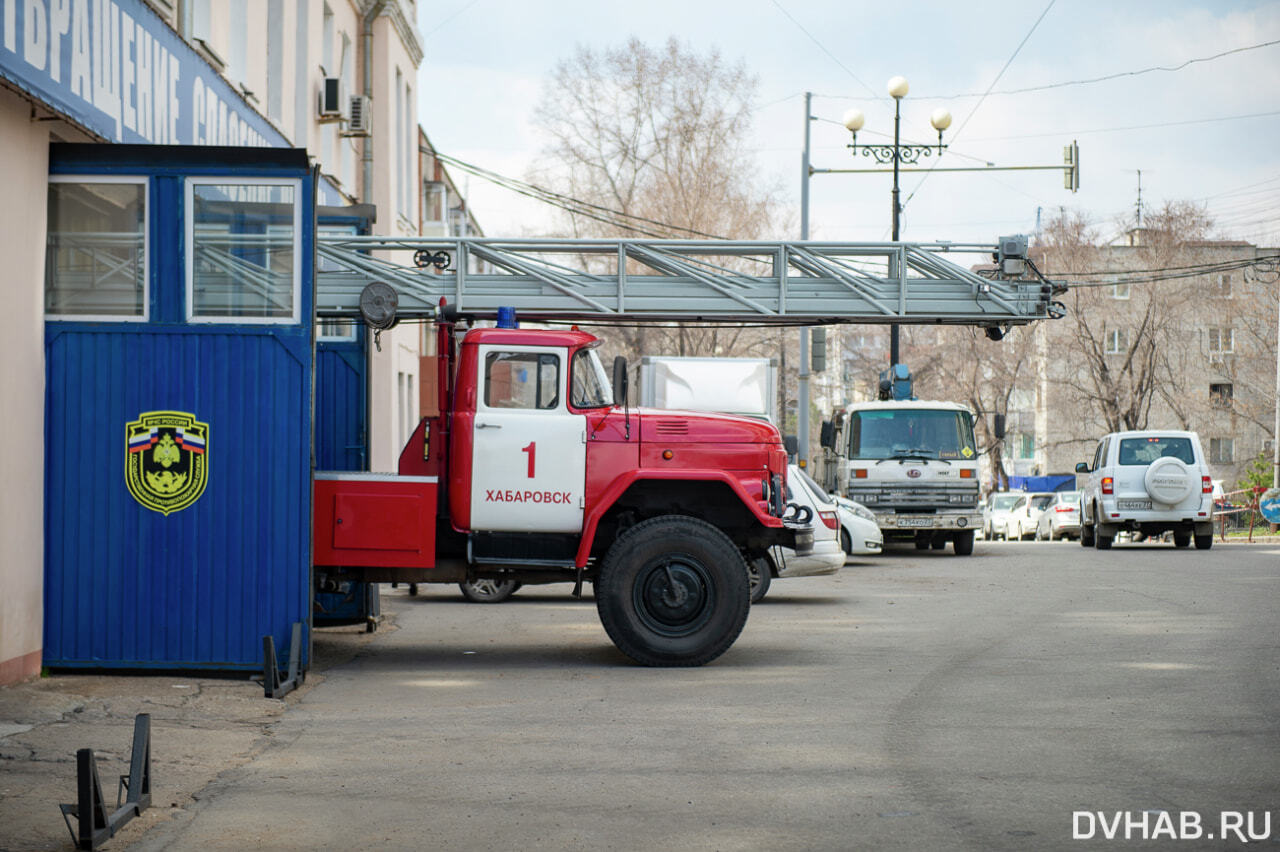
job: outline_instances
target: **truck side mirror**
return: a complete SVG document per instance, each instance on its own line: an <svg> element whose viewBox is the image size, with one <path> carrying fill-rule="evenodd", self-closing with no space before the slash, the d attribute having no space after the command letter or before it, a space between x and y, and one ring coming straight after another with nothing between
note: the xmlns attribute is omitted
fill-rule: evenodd
<svg viewBox="0 0 1280 852"><path fill-rule="evenodd" d="M627 361L624 356L619 355L614 358L612 370L613 401L615 405L625 406L628 394L628 374Z"/></svg>
<svg viewBox="0 0 1280 852"><path fill-rule="evenodd" d="M993 434L997 440L1002 440L1006 434L1006 416L1003 414L995 414L994 420Z"/></svg>
<svg viewBox="0 0 1280 852"><path fill-rule="evenodd" d="M829 421L822 421L820 429L820 446L827 449L834 449L834 431L833 424Z"/></svg>
<svg viewBox="0 0 1280 852"><path fill-rule="evenodd" d="M1088 462L1079 462L1075 467L1075 473L1090 473L1090 468Z"/></svg>
<svg viewBox="0 0 1280 852"><path fill-rule="evenodd" d="M783 437L784 448L788 456L795 456L798 452L798 437L795 435L787 435Z"/></svg>

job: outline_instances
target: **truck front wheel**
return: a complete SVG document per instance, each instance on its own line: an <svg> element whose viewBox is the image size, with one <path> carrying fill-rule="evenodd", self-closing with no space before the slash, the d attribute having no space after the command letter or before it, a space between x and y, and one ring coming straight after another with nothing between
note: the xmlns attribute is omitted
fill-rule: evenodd
<svg viewBox="0 0 1280 852"><path fill-rule="evenodd" d="M715 526L691 517L672 515L650 519L628 529L611 546L600 569L595 589L599 616L608 636L625 655L642 664L652 666L698 666L714 660L731 646L744 627L751 604L747 565L735 544Z"/></svg>

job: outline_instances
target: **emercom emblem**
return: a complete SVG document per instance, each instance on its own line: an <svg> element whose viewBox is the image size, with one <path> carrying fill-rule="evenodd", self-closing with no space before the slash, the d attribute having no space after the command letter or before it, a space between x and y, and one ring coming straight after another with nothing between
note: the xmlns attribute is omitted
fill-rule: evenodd
<svg viewBox="0 0 1280 852"><path fill-rule="evenodd" d="M207 481L208 424L198 421L191 413L172 411L141 412L138 419L126 425L125 479L129 492L144 507L167 515L189 507L202 495Z"/></svg>

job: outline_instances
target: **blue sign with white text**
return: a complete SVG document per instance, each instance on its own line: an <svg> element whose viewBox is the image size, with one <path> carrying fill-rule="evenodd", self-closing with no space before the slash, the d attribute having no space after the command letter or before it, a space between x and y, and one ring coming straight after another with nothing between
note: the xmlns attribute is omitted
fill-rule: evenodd
<svg viewBox="0 0 1280 852"><path fill-rule="evenodd" d="M289 142L142 0L0 0L0 76L99 136L114 142L180 145L289 146Z"/></svg>

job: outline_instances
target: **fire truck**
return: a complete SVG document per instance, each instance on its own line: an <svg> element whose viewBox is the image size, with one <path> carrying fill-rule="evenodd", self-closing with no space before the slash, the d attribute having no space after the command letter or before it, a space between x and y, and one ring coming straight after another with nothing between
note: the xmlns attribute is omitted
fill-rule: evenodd
<svg viewBox="0 0 1280 852"><path fill-rule="evenodd" d="M614 645L641 665L697 666L714 660L732 646L750 611L747 563L778 544L803 552L812 545L812 528L789 517L784 497L787 456L778 428L761 420L713 413L634 409L627 404L627 368L620 357L605 371L595 336L573 329L482 328L477 321L500 317L499 325L512 326L511 300L529 320L746 322L795 325L839 322L1026 323L1058 315L1053 290L1019 281L987 281L916 244L735 243L726 241L407 239L356 237L321 240L318 251L329 269L316 277L318 316L360 316L376 333L406 315L431 322L436 340L434 408L423 417L401 454L396 473L314 473L314 561L316 574L367 582L456 583L476 580L592 583L600 620ZM408 251L414 255L412 268L386 258Z"/></svg>
<svg viewBox="0 0 1280 852"><path fill-rule="evenodd" d="M315 477L314 560L318 570L375 581L455 583L477 579L534 583L592 580L601 623L619 650L644 665L701 665L721 655L743 630L749 607L747 562L777 544L804 550L812 545L812 527L783 519L787 455L776 427L745 417L631 409L626 403L626 361L615 360L611 378L598 358L596 337L577 330L472 328L460 334L454 321L437 322L437 394L435 412L424 418L401 453L397 475L318 472Z"/></svg>

